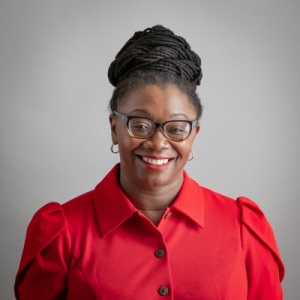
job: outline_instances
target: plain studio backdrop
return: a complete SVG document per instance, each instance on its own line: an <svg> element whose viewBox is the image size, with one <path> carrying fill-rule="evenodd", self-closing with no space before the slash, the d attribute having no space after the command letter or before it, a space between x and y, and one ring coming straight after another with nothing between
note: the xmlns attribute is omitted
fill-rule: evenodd
<svg viewBox="0 0 300 300"><path fill-rule="evenodd" d="M64 202L93 188L118 161L118 157L110 152L111 143L107 105L113 90L107 79L107 69L117 52L134 32L160 23L173 30L176 34L184 36L202 59L204 76L198 91L204 106L201 131L194 145L195 159L187 164L186 168L190 175L202 185L233 198L242 195L249 197L260 205L273 227L286 268L286 275L283 285L286 299L297 300L300 294L299 232L300 224L299 130L300 44L299 32L300 24L300 0L272 1L208 1L194 0L178 1L154 0L150 1L42 0L1 0L0 7L0 121L1 143L0 157L1 183L0 232L1 236L0 259L0 299L13 300L13 282L18 266L28 223L36 210L46 203L52 201Z"/></svg>

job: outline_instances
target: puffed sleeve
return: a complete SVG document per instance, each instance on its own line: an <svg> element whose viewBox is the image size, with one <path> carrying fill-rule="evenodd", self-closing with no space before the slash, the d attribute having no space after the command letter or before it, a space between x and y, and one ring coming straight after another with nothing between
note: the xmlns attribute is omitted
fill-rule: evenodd
<svg viewBox="0 0 300 300"><path fill-rule="evenodd" d="M67 284L68 266L70 259L70 240L68 232L68 225L61 205L53 202L46 205L39 210L33 217L28 227L23 251L15 282L15 293L16 299L25 300L65 300L67 296Z"/></svg>
<svg viewBox="0 0 300 300"><path fill-rule="evenodd" d="M280 256L273 231L269 223L260 208L252 201L244 197L241 197L236 200L240 208L241 216L241 235L243 247L245 255L246 265L248 277L248 300L283 300L283 294L281 284L284 274L284 266Z"/></svg>

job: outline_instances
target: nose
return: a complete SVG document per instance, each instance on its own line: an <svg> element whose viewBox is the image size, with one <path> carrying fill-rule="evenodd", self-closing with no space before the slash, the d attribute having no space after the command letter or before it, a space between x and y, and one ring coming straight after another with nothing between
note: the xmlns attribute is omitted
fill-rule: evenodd
<svg viewBox="0 0 300 300"><path fill-rule="evenodd" d="M158 126L155 130L153 134L145 141L145 145L146 143L148 147L154 150L160 150L169 148L170 144L169 146L168 140L165 136L161 127Z"/></svg>

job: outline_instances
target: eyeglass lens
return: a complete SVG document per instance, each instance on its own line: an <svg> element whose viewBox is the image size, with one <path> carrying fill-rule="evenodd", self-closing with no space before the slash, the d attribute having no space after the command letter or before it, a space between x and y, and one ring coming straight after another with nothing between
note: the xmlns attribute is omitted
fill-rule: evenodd
<svg viewBox="0 0 300 300"><path fill-rule="evenodd" d="M150 119L138 118L131 118L128 124L128 128L131 134L136 137L142 138L146 138L152 135L156 128L156 123ZM165 123L163 127L164 134L169 138L173 140L182 140L186 139L189 135L191 130L191 124L186 121L178 121L174 120Z"/></svg>

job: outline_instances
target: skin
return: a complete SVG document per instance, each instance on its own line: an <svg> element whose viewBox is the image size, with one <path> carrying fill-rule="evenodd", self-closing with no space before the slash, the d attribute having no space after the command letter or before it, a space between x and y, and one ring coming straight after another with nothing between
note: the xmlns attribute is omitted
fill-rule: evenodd
<svg viewBox="0 0 300 300"><path fill-rule="evenodd" d="M192 148L193 142L200 129L199 123L193 130L190 135L186 140L178 142L168 140L163 134L161 128L157 128L154 134L149 139L140 139L132 137L128 134L126 123L112 114L110 120L112 140L114 144L118 144L120 157L120 184L124 192L137 209L157 225L164 211L173 201L181 188L183 181L183 169L189 158ZM164 87L151 84L134 90L121 100L118 106L117 110L122 113L129 116L140 116L150 118L158 122L180 119L192 120L196 119L196 111L194 107L190 102L187 95L182 92L174 85L168 85ZM142 157L160 160L161 159L168 159L167 163L160 166L156 166L143 160Z"/></svg>

